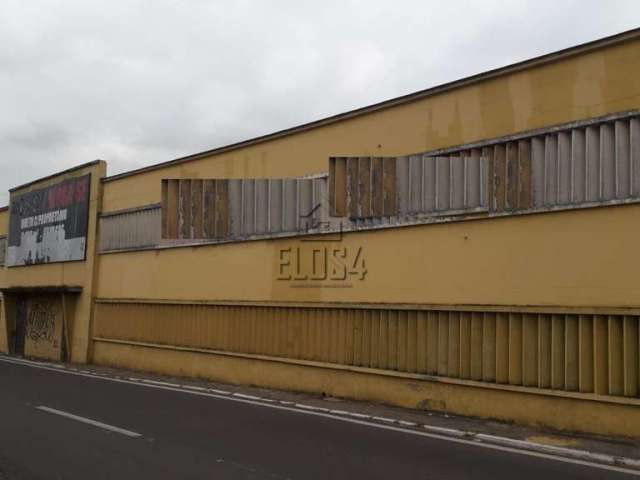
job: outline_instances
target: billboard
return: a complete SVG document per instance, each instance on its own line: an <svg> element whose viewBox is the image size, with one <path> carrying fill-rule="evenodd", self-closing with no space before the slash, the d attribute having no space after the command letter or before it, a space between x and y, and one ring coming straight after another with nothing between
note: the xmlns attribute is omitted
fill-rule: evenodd
<svg viewBox="0 0 640 480"><path fill-rule="evenodd" d="M21 194L11 196L8 240L6 262L6 266L16 266L85 260L88 225L90 174L82 176L68 179L46 187Z"/></svg>

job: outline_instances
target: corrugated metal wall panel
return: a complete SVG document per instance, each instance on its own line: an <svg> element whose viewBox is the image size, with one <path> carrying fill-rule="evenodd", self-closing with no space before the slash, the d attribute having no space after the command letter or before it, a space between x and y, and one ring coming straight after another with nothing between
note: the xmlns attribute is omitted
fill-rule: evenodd
<svg viewBox="0 0 640 480"><path fill-rule="evenodd" d="M606 202L640 197L640 119L636 117L627 117L616 120L608 121L551 132L545 135L536 134L516 140L499 142L482 148L482 155L487 157L489 206L491 211L504 211L534 208L571 206L589 202ZM441 189L446 180L447 168L457 178L461 169L458 158L474 151L463 146L458 149L453 149L444 156L425 154L436 159L436 172L429 170L429 178L436 178ZM460 195L453 181L450 188L438 195L440 209L455 208L460 203ZM410 192L409 181L401 187ZM450 191L450 199L445 198Z"/></svg>
<svg viewBox="0 0 640 480"><path fill-rule="evenodd" d="M159 205L121 213L104 216L100 218L100 233L99 250L102 251L144 248L157 246L160 242L161 224L161 209Z"/></svg>
<svg viewBox="0 0 640 480"><path fill-rule="evenodd" d="M528 387L632 397L639 396L639 317L619 315L587 315L510 312L474 312L347 308L310 308L270 306L185 305L97 302L95 337L264 355L384 369Z"/></svg>
<svg viewBox="0 0 640 480"><path fill-rule="evenodd" d="M372 157L330 158L331 208L332 216L346 217L345 222L353 221L355 225L372 225L389 222L397 217L401 219L412 220L420 216L470 211L481 209L485 205L486 160L476 156L441 157L433 158L422 154L403 157ZM346 197L346 204L341 200Z"/></svg>
<svg viewBox="0 0 640 480"><path fill-rule="evenodd" d="M345 217L346 222L353 221L355 225L370 225L377 224L374 220L383 216L390 217L397 214L397 203L396 190L397 186L396 177L396 169L399 161L394 157L335 157L329 159L329 183L326 196L328 211L332 217ZM406 182L409 176L405 175L397 181ZM401 189L408 188L402 184Z"/></svg>
<svg viewBox="0 0 640 480"><path fill-rule="evenodd" d="M486 159L471 156L445 157L430 157L422 154L421 156L397 157L397 183L398 215L406 217L468 211L484 207L484 193L486 181Z"/></svg>
<svg viewBox="0 0 640 480"><path fill-rule="evenodd" d="M319 230L328 220L328 180L326 176L310 178L270 179L193 179L163 180L163 216L162 220L163 238L169 240L210 239L239 240L255 236L266 236L272 234L304 232Z"/></svg>
<svg viewBox="0 0 640 480"><path fill-rule="evenodd" d="M3 266L5 263L6 254L7 242L7 237L0 237L0 266Z"/></svg>

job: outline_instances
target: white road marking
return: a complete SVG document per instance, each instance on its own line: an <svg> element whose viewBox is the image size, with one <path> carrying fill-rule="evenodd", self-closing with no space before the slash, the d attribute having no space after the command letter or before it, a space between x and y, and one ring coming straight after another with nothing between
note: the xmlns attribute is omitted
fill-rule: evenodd
<svg viewBox="0 0 640 480"><path fill-rule="evenodd" d="M399 424L403 426L412 427L416 427L417 425L417 423L409 421L399 420L398 423Z"/></svg>
<svg viewBox="0 0 640 480"><path fill-rule="evenodd" d="M132 376L131 380L147 383L157 385L172 387L181 387L181 385L179 384L167 382L153 380L147 379L133 378Z"/></svg>
<svg viewBox="0 0 640 480"><path fill-rule="evenodd" d="M200 391L205 391L205 392L209 390L208 388L204 387L188 385L181 385L181 388L190 389Z"/></svg>
<svg viewBox="0 0 640 480"><path fill-rule="evenodd" d="M375 420L384 422L389 423L396 423L396 420L391 418L377 416L373 416L372 419Z"/></svg>
<svg viewBox="0 0 640 480"><path fill-rule="evenodd" d="M232 395L235 397L244 399L253 400L262 400L262 398L257 396L250 395L239 393L233 393Z"/></svg>
<svg viewBox="0 0 640 480"><path fill-rule="evenodd" d="M454 429L443 427L434 426L428 425L423 425L423 428L429 431L436 432L449 435L458 436L464 436L464 432Z"/></svg>
<svg viewBox="0 0 640 480"><path fill-rule="evenodd" d="M141 434L107 424L59 410L44 406L37 406L36 409L71 419L107 430L122 434L123 435L131 437L138 437L142 436Z"/></svg>
<svg viewBox="0 0 640 480"><path fill-rule="evenodd" d="M9 363L47 370L59 373L63 373L108 381L189 394L248 404L314 416L329 418L340 421L385 430L435 439L499 451L540 458L599 469L624 473L640 477L640 470L593 462L591 461L564 457L557 454L545 453L486 443L479 440L471 440L398 427L390 425L384 425L368 421L349 418L327 413L305 410L283 405L294 405L295 402L281 401L279 405L244 399L231 396L225 396L202 392L133 381L77 372L64 369L55 368L46 363L4 357L0 357L1 362ZM372 417L373 419L396 422L396 420L383 417ZM635 459L625 459L635 463Z"/></svg>
<svg viewBox="0 0 640 480"><path fill-rule="evenodd" d="M224 395L230 395L231 393L231 392L223 390L213 389L207 389L211 392L215 394Z"/></svg>
<svg viewBox="0 0 640 480"><path fill-rule="evenodd" d="M329 410L325 408L312 406L303 404L296 403L295 405L297 408L314 411L328 412Z"/></svg>

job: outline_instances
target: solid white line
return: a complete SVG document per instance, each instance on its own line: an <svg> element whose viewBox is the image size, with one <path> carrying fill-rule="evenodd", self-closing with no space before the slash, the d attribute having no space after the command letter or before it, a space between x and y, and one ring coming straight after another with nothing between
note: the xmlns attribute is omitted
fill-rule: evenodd
<svg viewBox="0 0 640 480"><path fill-rule="evenodd" d="M66 412L48 407L44 406L37 406L36 409L71 419L107 430L122 434L123 435L131 437L139 437L142 435L135 432L110 425Z"/></svg>
<svg viewBox="0 0 640 480"><path fill-rule="evenodd" d="M514 448L486 443L476 440L472 440L413 430L344 417L332 414L299 409L281 405L285 403L294 405L294 402L283 402L279 405L266 403L229 396L224 396L208 393L175 388L145 383L88 374L54 368L41 362L5 358L0 356L0 361L20 365L61 373L86 377L114 382L183 393L260 406L274 409L327 418L349 423L357 424L374 428L424 437L499 451L575 464L599 469L624 473L640 477L640 470L632 469L577 459L570 458L552 454ZM395 420L382 417L371 417L384 421L395 421Z"/></svg>

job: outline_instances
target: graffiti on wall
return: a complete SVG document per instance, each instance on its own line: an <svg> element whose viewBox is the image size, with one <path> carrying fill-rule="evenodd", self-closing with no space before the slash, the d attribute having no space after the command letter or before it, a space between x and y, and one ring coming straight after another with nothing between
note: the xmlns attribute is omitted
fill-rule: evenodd
<svg viewBox="0 0 640 480"><path fill-rule="evenodd" d="M35 342L44 342L52 344L55 347L57 343L55 337L55 327L56 315L50 300L46 299L39 299L30 301L26 327L26 337Z"/></svg>
<svg viewBox="0 0 640 480"><path fill-rule="evenodd" d="M49 295L33 296L27 299L27 309L25 323L25 354L29 356L59 360L62 353L62 337L63 331L60 299Z"/></svg>

